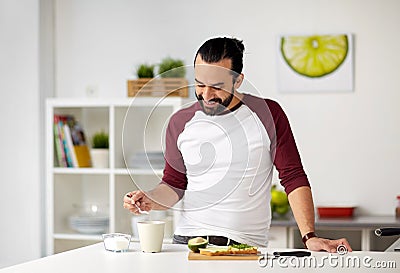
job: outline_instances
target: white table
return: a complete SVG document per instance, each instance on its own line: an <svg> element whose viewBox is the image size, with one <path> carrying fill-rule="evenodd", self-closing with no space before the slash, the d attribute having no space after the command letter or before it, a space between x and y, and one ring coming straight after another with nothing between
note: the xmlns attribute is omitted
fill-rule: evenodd
<svg viewBox="0 0 400 273"><path fill-rule="evenodd" d="M135 273L139 273L144 272L149 273L164 272L162 273L199 272L227 272L231 273L258 272L273 272L277 271L294 272L343 272L374 272L374 269L368 269L362 264L363 260L369 261L370 266L385 262L386 266L397 267L389 269L380 269L376 272L399 272L400 266L400 252L371 252L363 251L350 253L342 256L338 254L330 254L322 252L313 252L311 257L320 264L323 259L326 263L322 268L318 266L295 267L290 263L295 263L301 260L292 260L280 261L281 265L279 265L278 260L274 260L271 269L271 260L268 260L269 264L265 267L260 267L258 260L246 261L190 261L187 259L188 255L188 248L184 245L177 245L167 244L163 245L163 251L159 253L142 253L138 243L132 243L130 251L123 253L116 253L105 251L102 243L98 243L93 245L65 252L7 268L0 270L1 273L12 273L10 272L27 273L61 273L65 272L72 273L90 273L115 272L122 273L126 272ZM330 265L327 257L331 257L338 264L341 259L355 260L357 259L361 261L360 268L356 268L352 266L349 268L344 268L339 265ZM260 249L264 253L266 252L271 253L276 249ZM288 268L281 267L286 264Z"/></svg>

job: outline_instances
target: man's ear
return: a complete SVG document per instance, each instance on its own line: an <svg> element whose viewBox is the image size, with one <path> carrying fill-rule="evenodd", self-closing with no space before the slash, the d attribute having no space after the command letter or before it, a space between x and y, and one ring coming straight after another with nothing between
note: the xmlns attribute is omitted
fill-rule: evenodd
<svg viewBox="0 0 400 273"><path fill-rule="evenodd" d="M238 75L234 83L234 89L236 90L240 87L243 82L244 78L244 74L242 73L239 75Z"/></svg>

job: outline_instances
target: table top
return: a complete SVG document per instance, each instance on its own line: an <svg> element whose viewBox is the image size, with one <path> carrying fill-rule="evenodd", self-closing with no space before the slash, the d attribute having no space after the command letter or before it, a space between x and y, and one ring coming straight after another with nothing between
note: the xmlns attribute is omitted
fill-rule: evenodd
<svg viewBox="0 0 400 273"><path fill-rule="evenodd" d="M356 216L349 218L316 218L315 223L316 228L321 227L330 227L353 228L370 228L372 229L384 227L400 227L400 219L393 216ZM273 219L271 225L272 226L276 226L297 227L297 224L293 217L286 219Z"/></svg>
<svg viewBox="0 0 400 273"><path fill-rule="evenodd" d="M380 268L378 272L398 272L400 265L400 252L352 252L344 255L334 254L329 254L325 252L312 252L312 256L305 258L265 259L244 261L240 260L234 261L188 261L188 255L189 251L185 245L164 244L161 253L144 253L140 251L140 245L136 243L131 243L129 252L117 253L106 251L102 243L98 243L93 245L57 254L0 270L1 273L17 273L34 272L47 273L54 272L61 273L68 272L81 273L94 272L98 273L107 272L130 272L139 273L143 272L150 273L161 272L166 273L175 272L228 272L232 273L255 272L272 272L284 270L286 272L328 272L340 272L344 270L348 272L365 272L367 268ZM284 249L260 249L263 254L270 254L274 251Z"/></svg>

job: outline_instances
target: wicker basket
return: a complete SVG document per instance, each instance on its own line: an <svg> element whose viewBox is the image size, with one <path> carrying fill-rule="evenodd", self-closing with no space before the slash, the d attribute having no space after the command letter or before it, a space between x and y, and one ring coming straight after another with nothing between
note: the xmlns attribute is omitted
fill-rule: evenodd
<svg viewBox="0 0 400 273"><path fill-rule="evenodd" d="M168 96L173 96L188 97L188 81L184 78L142 78L134 80L128 80L128 97L145 96L159 97Z"/></svg>

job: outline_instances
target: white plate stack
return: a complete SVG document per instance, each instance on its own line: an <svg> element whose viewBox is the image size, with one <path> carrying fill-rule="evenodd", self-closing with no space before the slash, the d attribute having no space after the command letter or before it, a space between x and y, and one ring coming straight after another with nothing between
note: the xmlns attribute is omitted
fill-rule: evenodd
<svg viewBox="0 0 400 273"><path fill-rule="evenodd" d="M164 156L162 151L156 151L152 152L139 152L134 154L130 159L128 163L130 168L145 169L163 169L165 164L165 161Z"/></svg>
<svg viewBox="0 0 400 273"><path fill-rule="evenodd" d="M78 216L73 216L69 217L69 223L71 228L76 231L80 233L87 234L99 234L104 233L108 230L109 222L109 217L107 216L91 215L80 215Z"/></svg>

